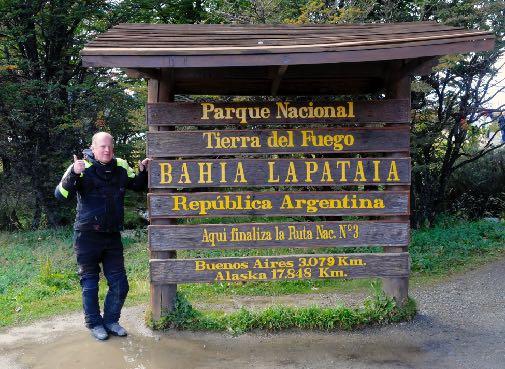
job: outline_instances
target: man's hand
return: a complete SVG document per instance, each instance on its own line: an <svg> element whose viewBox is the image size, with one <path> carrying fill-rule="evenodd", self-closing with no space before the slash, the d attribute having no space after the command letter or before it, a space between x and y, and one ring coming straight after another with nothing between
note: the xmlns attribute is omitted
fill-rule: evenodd
<svg viewBox="0 0 505 369"><path fill-rule="evenodd" d="M139 171L142 172L145 170L146 170L147 172L149 163L152 159L150 158L145 158L144 160L140 161L139 162Z"/></svg>
<svg viewBox="0 0 505 369"><path fill-rule="evenodd" d="M82 160L78 159L76 155L73 155L74 161L73 167L73 171L74 173L79 175L80 174L85 170L85 164L84 160Z"/></svg>

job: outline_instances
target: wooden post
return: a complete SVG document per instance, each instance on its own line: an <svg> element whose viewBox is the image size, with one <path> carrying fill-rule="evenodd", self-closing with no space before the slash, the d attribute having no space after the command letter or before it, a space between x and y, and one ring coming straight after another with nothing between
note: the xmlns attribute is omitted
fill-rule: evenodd
<svg viewBox="0 0 505 369"><path fill-rule="evenodd" d="M409 74L400 73L401 66L395 66L391 72L387 84L386 98L391 99L408 99L409 103L409 113L410 111L411 79ZM397 277L395 278L383 278L383 291L389 296L393 297L399 306L403 306L407 301L408 295L409 277ZM383 248L385 253L394 252L407 252L409 247L405 246L406 247L395 247ZM389 157L410 157L410 150L406 152L400 152L390 153L385 156ZM410 190L410 186L387 186L385 191L398 190ZM409 221L410 216L394 216L387 219L402 221Z"/></svg>
<svg viewBox="0 0 505 369"><path fill-rule="evenodd" d="M171 284L155 285L151 284L150 288L151 296L151 304L152 316L154 321L158 320L164 315L174 309L177 289L177 284ZM160 75L160 79L148 79L148 103L159 102L172 102L174 99L172 70L168 69L163 69ZM177 256L175 251L150 251L150 259L173 259ZM150 222L151 225L166 225L175 224L175 220L169 219L152 219ZM162 131L171 129L173 127L153 126L149 126L149 131ZM149 188L149 193L164 192L170 192L170 190L154 189Z"/></svg>

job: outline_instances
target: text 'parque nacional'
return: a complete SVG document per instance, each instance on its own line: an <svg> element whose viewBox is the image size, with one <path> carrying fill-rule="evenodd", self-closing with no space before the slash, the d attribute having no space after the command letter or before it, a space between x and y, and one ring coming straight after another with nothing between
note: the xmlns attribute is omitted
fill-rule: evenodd
<svg viewBox="0 0 505 369"><path fill-rule="evenodd" d="M272 124L343 123L408 123L410 118L408 101L401 99L395 100L383 99L385 100L367 101L360 100L354 101L317 101L311 99L307 101L271 101L255 102L251 101L235 102L217 102L207 101L199 103L190 102L148 103L147 108L148 125L173 125L200 126L223 125Z"/></svg>
<svg viewBox="0 0 505 369"><path fill-rule="evenodd" d="M282 102L280 101L275 103L275 112L268 106L216 107L214 103L205 102L201 103L202 111L201 120L231 120L238 119L240 124L247 124L250 120L275 118L280 120L289 118L294 119L300 118L304 119L325 118L354 118L354 102L348 102L343 105L322 105L311 102L304 106L294 106L289 102Z"/></svg>

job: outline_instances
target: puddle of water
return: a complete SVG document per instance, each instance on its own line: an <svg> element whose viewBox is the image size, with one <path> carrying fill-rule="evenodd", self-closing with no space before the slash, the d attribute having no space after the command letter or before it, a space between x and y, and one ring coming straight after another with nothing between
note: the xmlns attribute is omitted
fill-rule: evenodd
<svg viewBox="0 0 505 369"><path fill-rule="evenodd" d="M38 369L66 369L71 368L88 369L106 368L110 369L209 368L326 368L330 367L363 368L374 367L392 368L396 367L415 368L425 354L418 345L399 339L386 339L376 336L372 338L359 334L287 333L275 335L245 335L237 337L226 335L199 333L182 333L176 332L154 337L146 337L131 335L126 338L111 337L107 342L100 342L93 339L86 333L77 333L61 337L50 343L26 344L18 358L18 362L23 368Z"/></svg>

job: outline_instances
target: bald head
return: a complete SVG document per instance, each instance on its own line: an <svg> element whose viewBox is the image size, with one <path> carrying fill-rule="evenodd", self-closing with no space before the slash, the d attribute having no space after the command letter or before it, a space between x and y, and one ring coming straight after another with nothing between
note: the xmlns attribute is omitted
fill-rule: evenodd
<svg viewBox="0 0 505 369"><path fill-rule="evenodd" d="M94 134L92 138L92 146L95 146L99 140L105 138L111 141L113 145L114 141L113 136L108 133L109 132L98 132Z"/></svg>
<svg viewBox="0 0 505 369"><path fill-rule="evenodd" d="M95 159L103 163L107 163L111 161L113 157L114 142L113 138L109 133L105 132L98 132L93 136L92 141L91 149L94 155Z"/></svg>

